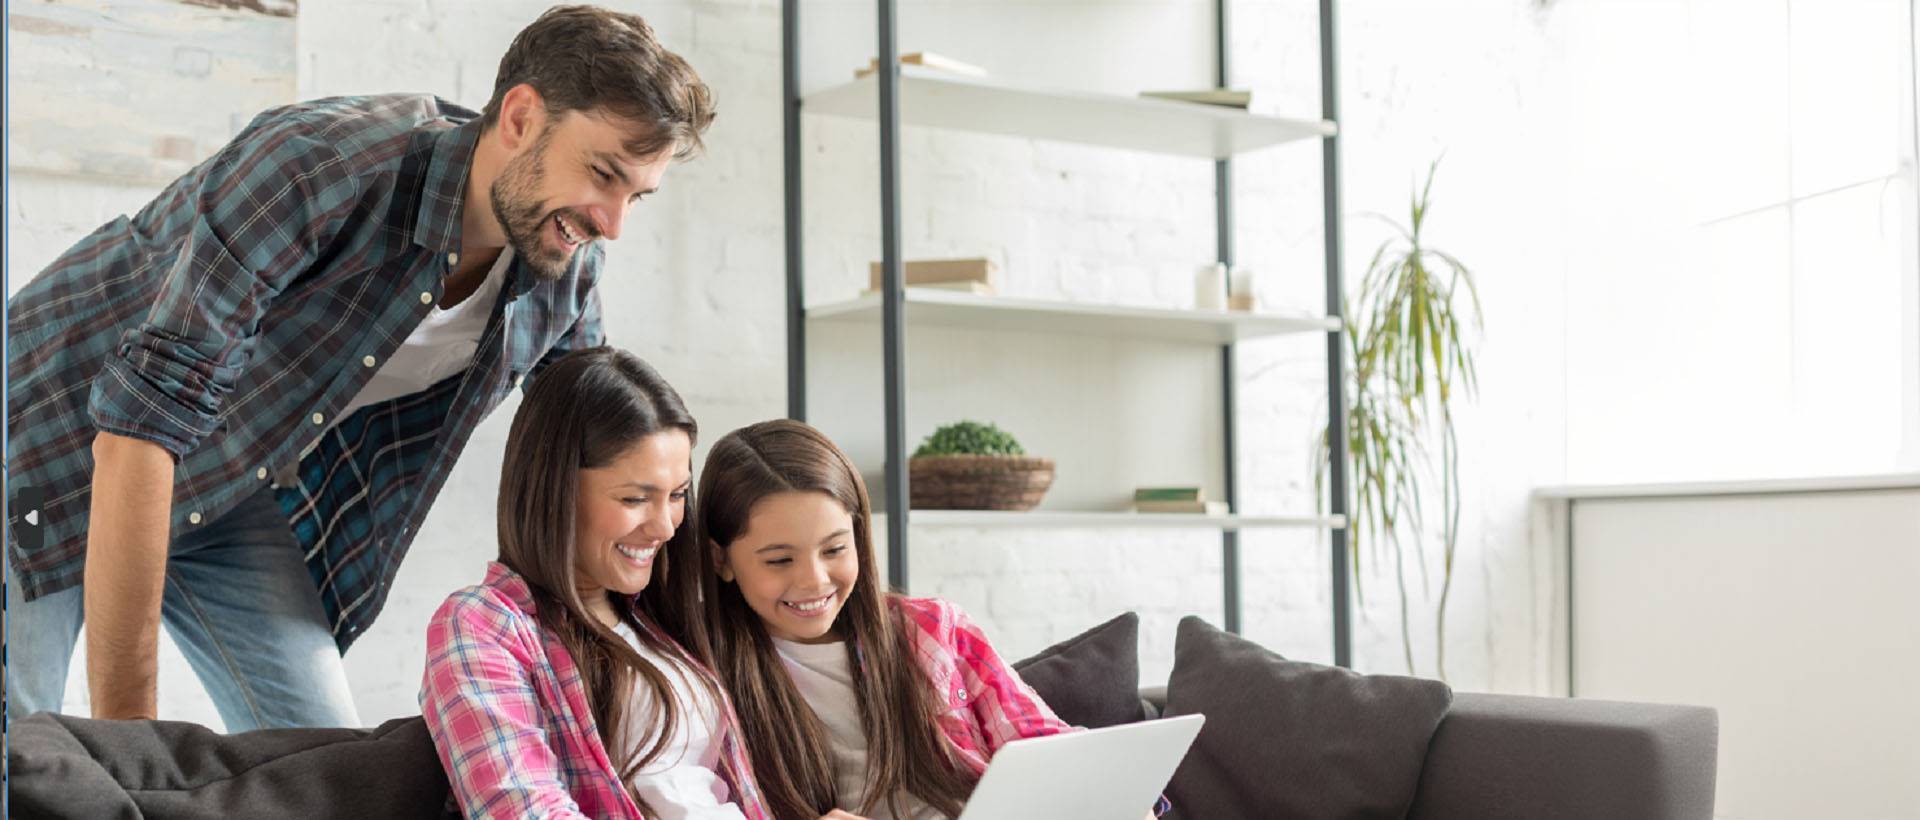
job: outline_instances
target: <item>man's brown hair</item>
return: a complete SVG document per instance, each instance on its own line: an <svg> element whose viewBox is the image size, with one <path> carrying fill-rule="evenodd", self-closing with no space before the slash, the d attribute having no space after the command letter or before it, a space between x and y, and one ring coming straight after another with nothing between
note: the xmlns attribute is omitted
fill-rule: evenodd
<svg viewBox="0 0 1920 820"><path fill-rule="evenodd" d="M483 128L494 126L507 91L521 84L531 85L539 94L550 118L572 111L607 113L642 126L624 147L637 157L650 157L670 148L676 159L686 159L701 150L701 136L714 117L712 93L684 59L663 47L643 18L583 4L552 7L517 35L500 62L492 96L483 110Z"/></svg>

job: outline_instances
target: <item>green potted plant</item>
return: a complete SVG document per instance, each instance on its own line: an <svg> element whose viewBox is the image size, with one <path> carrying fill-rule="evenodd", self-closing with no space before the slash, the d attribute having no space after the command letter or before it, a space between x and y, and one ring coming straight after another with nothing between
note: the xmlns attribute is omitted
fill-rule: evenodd
<svg viewBox="0 0 1920 820"><path fill-rule="evenodd" d="M1398 592L1404 655L1409 674L1415 670L1404 547L1411 544L1424 583L1428 564L1424 547L1432 523L1438 523L1440 586L1436 607L1436 673L1446 678L1445 624L1462 516L1460 454L1453 414L1461 402L1471 400L1477 389L1474 342L1481 327L1480 303L1472 274L1459 259L1428 244L1425 232L1436 160L1412 200L1406 225L1387 220L1397 235L1377 247L1355 297L1346 303L1344 328L1349 383L1344 432L1323 435L1318 455L1322 468L1330 454L1328 435L1344 434L1349 464L1348 547L1357 570L1367 544L1374 560L1391 560Z"/></svg>
<svg viewBox="0 0 1920 820"><path fill-rule="evenodd" d="M923 441L909 460L911 507L923 509L1030 510L1039 504L1055 477L1052 459L1028 456L1015 438L992 424L962 420L940 427Z"/></svg>

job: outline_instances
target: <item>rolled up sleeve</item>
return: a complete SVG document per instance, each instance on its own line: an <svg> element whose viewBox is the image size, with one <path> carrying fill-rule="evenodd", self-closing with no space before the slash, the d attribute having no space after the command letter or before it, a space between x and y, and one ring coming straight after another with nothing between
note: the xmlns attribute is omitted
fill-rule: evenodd
<svg viewBox="0 0 1920 820"><path fill-rule="evenodd" d="M358 182L338 152L290 124L262 119L180 183L199 206L199 214L184 237L156 253L149 264L164 265L167 272L144 322L125 333L93 382L88 411L98 430L155 442L179 459L217 429L225 401L246 368L267 311L281 292L309 269L343 228L358 199Z"/></svg>

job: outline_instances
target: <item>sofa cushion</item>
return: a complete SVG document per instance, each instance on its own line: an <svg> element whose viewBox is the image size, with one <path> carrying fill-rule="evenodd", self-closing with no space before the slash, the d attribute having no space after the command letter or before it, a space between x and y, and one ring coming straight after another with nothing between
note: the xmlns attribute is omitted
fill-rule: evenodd
<svg viewBox="0 0 1920 820"><path fill-rule="evenodd" d="M1178 817L1184 820L1227 818L1404 818L1412 804L1429 742L1453 699L1445 683L1406 677L1360 674L1342 668L1292 661L1243 638L1219 630L1194 616L1179 624L1174 668L1168 685L1166 717L1202 713L1208 720L1167 790Z"/></svg>
<svg viewBox="0 0 1920 820"><path fill-rule="evenodd" d="M1130 611L1014 664L1014 669L1064 721L1077 726L1099 728L1142 720L1137 651L1138 616Z"/></svg>
<svg viewBox="0 0 1920 820"><path fill-rule="evenodd" d="M438 818L447 815L449 786L430 737L420 717L392 720L375 729L270 729L227 735L190 723L152 720L109 721L39 713L12 722L7 750L11 811L24 818L147 818L151 820L220 820L242 817L289 817L352 820L380 817Z"/></svg>

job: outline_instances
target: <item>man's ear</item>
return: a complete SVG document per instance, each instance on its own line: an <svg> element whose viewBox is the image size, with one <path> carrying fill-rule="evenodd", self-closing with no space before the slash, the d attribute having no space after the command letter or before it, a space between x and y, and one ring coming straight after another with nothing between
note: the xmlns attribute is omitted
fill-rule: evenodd
<svg viewBox="0 0 1920 820"><path fill-rule="evenodd" d="M497 126L503 145L510 150L516 151L533 142L548 123L544 100L531 84L523 83L513 87L503 96Z"/></svg>
<svg viewBox="0 0 1920 820"><path fill-rule="evenodd" d="M726 558L726 550L711 539L707 539L709 553L712 557L716 571L722 582L735 582L735 575Z"/></svg>

